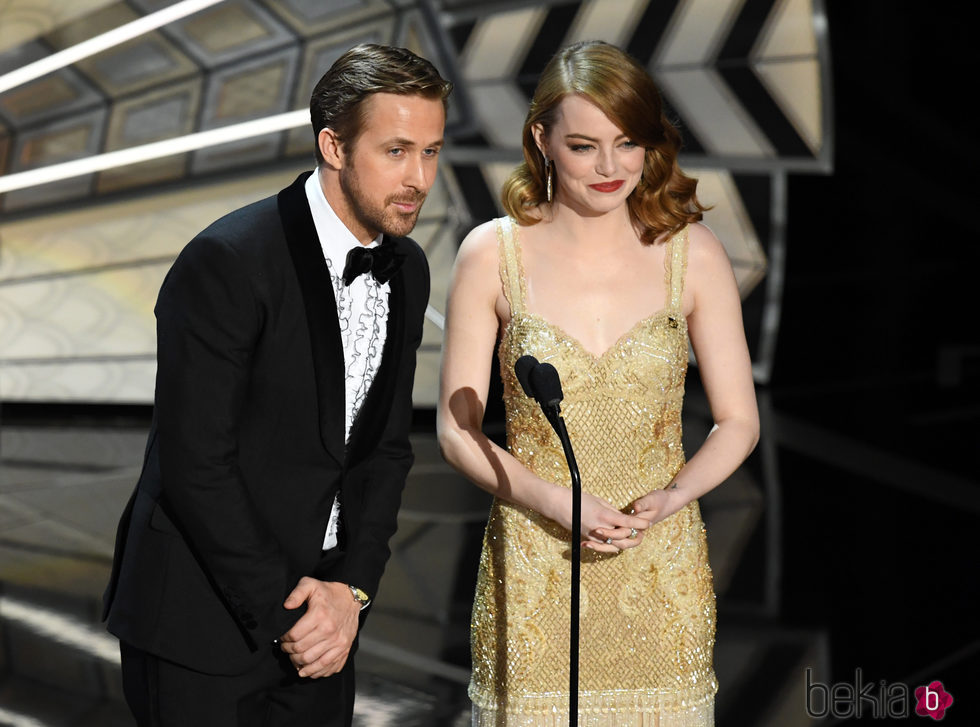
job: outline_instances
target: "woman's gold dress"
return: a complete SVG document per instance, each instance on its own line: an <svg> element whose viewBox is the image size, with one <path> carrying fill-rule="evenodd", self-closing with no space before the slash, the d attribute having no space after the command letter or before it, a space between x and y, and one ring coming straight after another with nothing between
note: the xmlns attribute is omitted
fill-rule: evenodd
<svg viewBox="0 0 980 727"><path fill-rule="evenodd" d="M540 477L570 487L570 478L559 440L535 401L525 396L514 374L514 362L525 353L556 366L564 392L562 410L585 489L622 509L652 489L666 487L685 461L681 441L681 412L688 357L687 326L681 307L687 251L687 228L667 242L665 270L669 300L664 308L641 320L598 358L571 336L525 308L526 289L517 226L511 219L497 219L501 280L512 314L499 346L509 452ZM584 727L702 727L712 725L716 682L712 666L715 625L715 603L703 524L696 501L647 530L640 545L613 555L582 552L579 681L579 726ZM493 503L485 535L472 618L472 677L469 692L473 705L473 724L482 727L561 727L569 724L568 703L570 558L569 531L532 510L497 499Z"/></svg>

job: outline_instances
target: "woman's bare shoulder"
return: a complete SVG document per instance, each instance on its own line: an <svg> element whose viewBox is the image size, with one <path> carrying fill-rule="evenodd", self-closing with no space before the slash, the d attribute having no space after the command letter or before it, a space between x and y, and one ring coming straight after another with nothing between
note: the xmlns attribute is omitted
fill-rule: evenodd
<svg viewBox="0 0 980 727"><path fill-rule="evenodd" d="M465 237L459 247L454 266L454 276L457 281L465 280L467 285L488 286L499 285L498 278L499 261L497 227L497 220L492 219L472 229Z"/></svg>
<svg viewBox="0 0 980 727"><path fill-rule="evenodd" d="M720 270L731 270L731 262L726 249L719 239L710 228L702 223L694 223L687 226L688 245L689 249L688 256L689 265L688 269L689 275L697 275L702 272L716 273Z"/></svg>
<svg viewBox="0 0 980 727"><path fill-rule="evenodd" d="M721 241L708 226L700 223L688 225L688 235L689 247L687 273L687 289L697 297L704 295L712 296L722 291L734 291L736 287L733 267L727 251Z"/></svg>
<svg viewBox="0 0 980 727"><path fill-rule="evenodd" d="M698 222L687 225L687 231L690 256L709 257L724 256L727 260L727 254L722 243L712 230L705 224Z"/></svg>
<svg viewBox="0 0 980 727"><path fill-rule="evenodd" d="M457 257L457 264L482 266L488 264L495 264L498 256L497 220L492 219L473 228L464 238L460 245Z"/></svg>

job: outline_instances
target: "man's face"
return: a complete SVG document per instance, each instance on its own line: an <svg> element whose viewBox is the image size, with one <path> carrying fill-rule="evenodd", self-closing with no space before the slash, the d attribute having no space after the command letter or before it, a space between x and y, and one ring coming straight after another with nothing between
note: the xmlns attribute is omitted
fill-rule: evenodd
<svg viewBox="0 0 980 727"><path fill-rule="evenodd" d="M413 95L375 93L364 102L362 128L355 141L346 145L339 179L346 209L337 211L342 220L362 243L382 233L392 236L405 236L414 228L424 200L435 179L439 152L442 146L445 115L442 100Z"/></svg>

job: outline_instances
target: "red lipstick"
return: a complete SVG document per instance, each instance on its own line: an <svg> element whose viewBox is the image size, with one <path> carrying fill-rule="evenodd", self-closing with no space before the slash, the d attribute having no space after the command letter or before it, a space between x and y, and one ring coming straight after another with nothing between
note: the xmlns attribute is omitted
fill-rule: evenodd
<svg viewBox="0 0 980 727"><path fill-rule="evenodd" d="M624 184L624 180L618 180L614 181L589 185L589 187L603 193L609 193L617 191Z"/></svg>

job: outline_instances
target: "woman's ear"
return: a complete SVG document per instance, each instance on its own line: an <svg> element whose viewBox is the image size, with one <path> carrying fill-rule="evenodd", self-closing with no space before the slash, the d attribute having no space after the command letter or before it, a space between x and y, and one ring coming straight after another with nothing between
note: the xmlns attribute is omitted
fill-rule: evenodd
<svg viewBox="0 0 980 727"><path fill-rule="evenodd" d="M543 125L539 123L534 123L531 128L532 135L536 145L539 150L545 158L550 158L550 157L546 140L546 134Z"/></svg>
<svg viewBox="0 0 980 727"><path fill-rule="evenodd" d="M341 169L344 164L344 155L343 144L333 129L326 127L319 132L317 139L317 143L325 164L330 167L337 170Z"/></svg>

